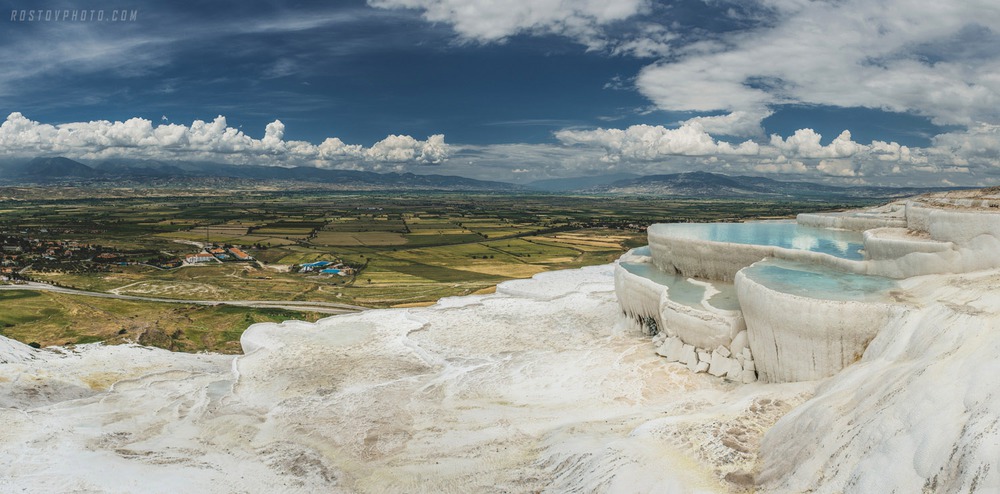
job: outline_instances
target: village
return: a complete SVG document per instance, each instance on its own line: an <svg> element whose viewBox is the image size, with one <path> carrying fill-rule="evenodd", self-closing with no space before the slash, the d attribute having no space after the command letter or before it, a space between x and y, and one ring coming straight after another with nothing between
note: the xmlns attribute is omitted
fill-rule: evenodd
<svg viewBox="0 0 1000 494"><path fill-rule="evenodd" d="M260 263L241 246L226 244L206 243L198 252L185 255L181 258L166 252L151 250L128 250L71 240L41 239L31 235L27 232L17 233L2 232L0 236L0 283L18 283L32 279L29 272L42 273L96 273L109 272L115 268L133 265L147 266L163 270L214 263L253 263L260 268ZM306 275L350 277L356 275L356 270L338 258L293 265L288 268L290 272Z"/></svg>
<svg viewBox="0 0 1000 494"><path fill-rule="evenodd" d="M0 237L0 282L11 283L26 279L25 272L29 269L40 272L69 272L92 273L109 271L111 267L132 264L143 264L152 265L163 269L180 266L182 262L175 257L154 251L143 251L127 252L99 245L70 240L59 240L45 239L2 233Z"/></svg>
<svg viewBox="0 0 1000 494"><path fill-rule="evenodd" d="M41 239L4 233L0 235L0 283L15 283L30 279L28 271L43 273L92 273L107 272L117 266L142 265L162 269L171 269L209 262L255 262L254 258L238 246L209 244L200 252L186 256L183 260L166 252L147 250L126 251L110 247L69 240Z"/></svg>

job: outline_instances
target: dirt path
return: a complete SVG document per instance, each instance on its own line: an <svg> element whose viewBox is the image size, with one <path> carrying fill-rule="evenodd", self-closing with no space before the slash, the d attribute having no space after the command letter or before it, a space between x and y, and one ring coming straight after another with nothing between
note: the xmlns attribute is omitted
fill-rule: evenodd
<svg viewBox="0 0 1000 494"><path fill-rule="evenodd" d="M340 314L354 312L367 309L365 307L329 302L293 301L241 300L226 300L220 301L175 299L137 296L79 290L33 282L24 284L10 285L0 285L0 290L25 290L50 291L74 295L134 301L141 301L211 306L224 305L258 308L272 308L301 311L306 311L330 314Z"/></svg>

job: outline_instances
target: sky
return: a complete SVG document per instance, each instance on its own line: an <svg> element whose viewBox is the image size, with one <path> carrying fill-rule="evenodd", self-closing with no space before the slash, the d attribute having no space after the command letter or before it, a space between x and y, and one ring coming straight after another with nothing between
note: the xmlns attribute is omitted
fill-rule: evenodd
<svg viewBox="0 0 1000 494"><path fill-rule="evenodd" d="M199 161L445 174L521 183L542 179L619 173L652 174L698 171L855 185L1000 185L1000 5L996 1L884 0L689 0L670 2L643 0L433 0L141 2L0 0L0 158L67 156L90 164L111 158Z"/></svg>

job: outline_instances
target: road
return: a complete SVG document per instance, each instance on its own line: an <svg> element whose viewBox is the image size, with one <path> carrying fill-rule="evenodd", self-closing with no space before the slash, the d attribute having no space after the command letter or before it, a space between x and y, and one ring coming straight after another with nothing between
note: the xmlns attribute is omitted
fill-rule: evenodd
<svg viewBox="0 0 1000 494"><path fill-rule="evenodd" d="M360 311L367 308L353 305L328 302L294 301L264 301L242 300L188 300L137 296L87 291L49 285L41 283L30 282L25 284L9 285L0 285L0 290L24 290L47 291L74 295L124 300L211 306L225 305L255 308L270 308L312 312L328 314L342 314Z"/></svg>

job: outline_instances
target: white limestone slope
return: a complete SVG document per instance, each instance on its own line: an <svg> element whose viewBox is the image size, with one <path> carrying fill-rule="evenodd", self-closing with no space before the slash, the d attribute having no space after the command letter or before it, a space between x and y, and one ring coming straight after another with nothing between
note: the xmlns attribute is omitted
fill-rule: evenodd
<svg viewBox="0 0 1000 494"><path fill-rule="evenodd" d="M784 417L767 434L762 444L763 467L758 480L766 492L1000 492L1000 382L995 379L1000 369L1000 272L991 271L951 277L926 277L905 282L921 308L887 325L875 338L859 363L852 365L822 385L814 398Z"/></svg>
<svg viewBox="0 0 1000 494"><path fill-rule="evenodd" d="M138 347L87 345L68 353L28 350L18 362L0 364L0 382L33 380L21 398L0 407L0 492L535 492L724 492L749 487L761 436L776 419L810 395L812 383L745 388L662 361L644 336L624 330L613 292L613 266L540 274L535 279L503 283L494 295L445 299L430 308L378 310L329 318L316 323L255 324L242 337L246 356L184 355ZM78 385L33 401L31 395L65 382Z"/></svg>
<svg viewBox="0 0 1000 494"><path fill-rule="evenodd" d="M0 341L0 364L19 363L28 361L39 358L28 345L3 337Z"/></svg>
<svg viewBox="0 0 1000 494"><path fill-rule="evenodd" d="M24 409L42 407L82 398L87 398L100 395L116 382L179 369L189 372L202 373L228 369L229 356L177 354L163 350L133 345L107 346L96 344L81 345L72 349L54 348L38 350L4 337L0 337L0 409L7 408Z"/></svg>

